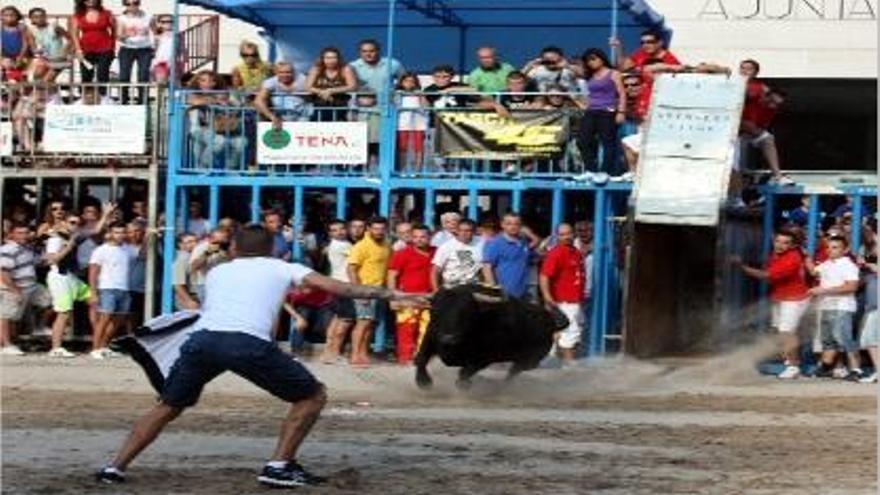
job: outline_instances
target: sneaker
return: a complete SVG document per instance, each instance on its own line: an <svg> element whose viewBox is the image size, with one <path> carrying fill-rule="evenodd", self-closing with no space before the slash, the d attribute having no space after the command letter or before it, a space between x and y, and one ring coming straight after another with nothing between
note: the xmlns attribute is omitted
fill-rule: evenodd
<svg viewBox="0 0 880 495"><path fill-rule="evenodd" d="M817 378L830 378L833 376L833 372L832 368L826 366L821 364L820 364L814 369L813 376Z"/></svg>
<svg viewBox="0 0 880 495"><path fill-rule="evenodd" d="M832 377L836 379L846 379L850 374L848 369L844 367L838 365L832 372Z"/></svg>
<svg viewBox="0 0 880 495"><path fill-rule="evenodd" d="M289 462L285 467L279 468L266 465L257 479L260 483L271 486L282 487L294 487L319 484L324 483L327 479L323 477L312 474L305 470L302 466L295 462Z"/></svg>
<svg viewBox="0 0 880 495"><path fill-rule="evenodd" d="M594 174L592 181L596 184L604 184L608 182L609 178L610 178L608 174L604 172L599 172Z"/></svg>
<svg viewBox="0 0 880 495"><path fill-rule="evenodd" d="M77 356L75 354L62 347L58 347L48 352L48 357L53 358L73 358Z"/></svg>
<svg viewBox="0 0 880 495"><path fill-rule="evenodd" d="M784 175L780 175L771 179L770 183L781 186L791 186L796 184L794 180L789 177Z"/></svg>
<svg viewBox="0 0 880 495"><path fill-rule="evenodd" d="M10 345L0 348L0 355L11 356L22 356L26 354L17 346L15 345Z"/></svg>
<svg viewBox="0 0 880 495"><path fill-rule="evenodd" d="M572 180L580 182L585 182L594 180L593 179L595 174L590 171L586 171L582 173L572 177Z"/></svg>
<svg viewBox="0 0 880 495"><path fill-rule="evenodd" d="M97 481L108 484L117 484L125 482L125 473L113 466L105 466L96 473L94 474Z"/></svg>
<svg viewBox="0 0 880 495"><path fill-rule="evenodd" d="M619 177L623 182L631 182L635 179L635 175L632 171L628 171L624 173Z"/></svg>
<svg viewBox="0 0 880 495"><path fill-rule="evenodd" d="M863 372L860 368L856 368L849 370L848 375L843 379L848 381L857 382L861 380L865 376Z"/></svg>
<svg viewBox="0 0 880 495"><path fill-rule="evenodd" d="M795 379L800 377L800 370L798 366L790 365L785 368L781 373L776 376L780 379Z"/></svg>
<svg viewBox="0 0 880 495"><path fill-rule="evenodd" d="M103 349L98 349L90 352L89 355L92 358L96 360L102 360L106 359Z"/></svg>
<svg viewBox="0 0 880 495"><path fill-rule="evenodd" d="M875 372L871 374L863 377L859 379L859 383L864 383L869 384L878 382L878 376L877 372Z"/></svg>

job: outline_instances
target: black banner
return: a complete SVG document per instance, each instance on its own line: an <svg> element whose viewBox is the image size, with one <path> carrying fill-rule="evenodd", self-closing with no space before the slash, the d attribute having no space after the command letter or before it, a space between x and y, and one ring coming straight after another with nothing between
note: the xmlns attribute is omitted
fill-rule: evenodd
<svg viewBox="0 0 880 495"><path fill-rule="evenodd" d="M438 154L447 158L503 159L548 158L559 156L564 152L570 131L569 113L558 110L536 110L534 111L512 111L510 117L503 117L494 112L468 111L441 111L436 114L436 132L435 147Z"/></svg>

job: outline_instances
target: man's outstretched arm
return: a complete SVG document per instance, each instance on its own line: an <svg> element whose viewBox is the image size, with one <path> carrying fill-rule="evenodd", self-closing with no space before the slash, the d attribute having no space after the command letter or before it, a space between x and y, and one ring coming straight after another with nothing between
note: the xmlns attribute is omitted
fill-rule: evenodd
<svg viewBox="0 0 880 495"><path fill-rule="evenodd" d="M421 295L411 294L407 294L381 286L373 286L345 283L314 272L306 276L303 281L305 285L322 290L329 293L343 297L359 299L377 299L394 300L419 299Z"/></svg>

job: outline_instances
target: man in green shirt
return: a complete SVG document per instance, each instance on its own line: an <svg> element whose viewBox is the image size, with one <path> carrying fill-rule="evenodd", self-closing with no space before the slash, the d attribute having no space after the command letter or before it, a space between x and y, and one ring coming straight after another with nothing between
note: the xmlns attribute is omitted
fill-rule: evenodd
<svg viewBox="0 0 880 495"><path fill-rule="evenodd" d="M507 75L515 69L510 64L498 61L495 48L489 46L485 46L477 49L477 55L479 66L470 72L466 83L480 92L485 94L503 92L506 88L506 81Z"/></svg>

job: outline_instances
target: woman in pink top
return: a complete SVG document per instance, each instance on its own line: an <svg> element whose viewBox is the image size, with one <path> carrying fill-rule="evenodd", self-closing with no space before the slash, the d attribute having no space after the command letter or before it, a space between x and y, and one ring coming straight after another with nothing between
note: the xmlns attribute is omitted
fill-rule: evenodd
<svg viewBox="0 0 880 495"><path fill-rule="evenodd" d="M109 82L110 66L114 58L115 46L116 20L110 11L103 8L101 0L76 0L74 14L71 19L71 33L81 67L82 82L90 83L96 80L99 84ZM99 88L102 95L106 94L106 87Z"/></svg>

